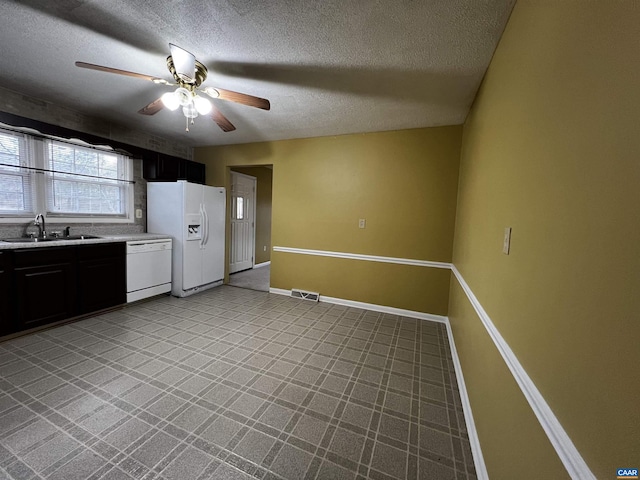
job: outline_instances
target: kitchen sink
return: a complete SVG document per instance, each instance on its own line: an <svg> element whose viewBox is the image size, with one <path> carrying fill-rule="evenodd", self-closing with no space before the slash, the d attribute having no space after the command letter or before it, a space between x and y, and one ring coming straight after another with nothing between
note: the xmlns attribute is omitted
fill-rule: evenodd
<svg viewBox="0 0 640 480"><path fill-rule="evenodd" d="M78 240L97 239L102 237L91 235L72 235L74 236L62 237L58 237L36 238L32 237L10 238L0 239L0 241L12 243L33 243L46 242L68 240Z"/></svg>
<svg viewBox="0 0 640 480"><path fill-rule="evenodd" d="M88 235L71 235L73 236L55 238L57 239L55 240L82 240L93 239L97 239L101 238L100 236Z"/></svg>
<svg viewBox="0 0 640 480"><path fill-rule="evenodd" d="M0 240L4 242L15 243L28 243L45 242L57 240L56 238L38 238L28 237L25 237L21 238L8 238L0 239Z"/></svg>

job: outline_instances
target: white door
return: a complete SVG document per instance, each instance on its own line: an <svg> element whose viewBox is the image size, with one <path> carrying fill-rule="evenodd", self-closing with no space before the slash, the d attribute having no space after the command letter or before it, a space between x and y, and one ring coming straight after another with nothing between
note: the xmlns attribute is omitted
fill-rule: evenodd
<svg viewBox="0 0 640 480"><path fill-rule="evenodd" d="M240 271L253 268L254 262L255 197L256 181L255 177L250 176L235 172L231 172L231 239L230 262L230 273L234 273Z"/></svg>

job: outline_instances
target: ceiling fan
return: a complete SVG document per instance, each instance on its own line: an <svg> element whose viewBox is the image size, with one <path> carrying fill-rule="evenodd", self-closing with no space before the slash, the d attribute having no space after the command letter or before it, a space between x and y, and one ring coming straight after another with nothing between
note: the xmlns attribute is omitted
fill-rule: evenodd
<svg viewBox="0 0 640 480"><path fill-rule="evenodd" d="M154 115L165 107L172 111L182 107L182 111L186 119L186 131L189 131L189 123L193 124L197 115L210 116L217 125L225 132L234 131L235 127L208 99L198 94L203 93L212 98L229 101L270 111L270 103L267 99L214 87L201 88L201 84L206 80L208 72L206 66L197 60L193 54L173 44L169 44L171 54L167 58L167 66L176 83L171 83L164 79L134 72L107 67L84 62L74 62L78 67L138 78L162 85L177 86L176 90L164 94L158 99L150 103L137 112L144 115Z"/></svg>

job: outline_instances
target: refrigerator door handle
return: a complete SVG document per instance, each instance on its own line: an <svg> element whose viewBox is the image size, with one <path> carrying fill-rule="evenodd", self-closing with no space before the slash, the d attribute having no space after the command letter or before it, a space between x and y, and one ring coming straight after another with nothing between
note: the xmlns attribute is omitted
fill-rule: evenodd
<svg viewBox="0 0 640 480"><path fill-rule="evenodd" d="M203 204L201 207L204 218L204 222L205 228L202 244L203 246L207 245L209 237L209 220L207 212Z"/></svg>
<svg viewBox="0 0 640 480"><path fill-rule="evenodd" d="M202 249L205 243L205 235L206 223L206 219L202 204L199 205L200 223L201 227L200 234L200 238L199 247Z"/></svg>

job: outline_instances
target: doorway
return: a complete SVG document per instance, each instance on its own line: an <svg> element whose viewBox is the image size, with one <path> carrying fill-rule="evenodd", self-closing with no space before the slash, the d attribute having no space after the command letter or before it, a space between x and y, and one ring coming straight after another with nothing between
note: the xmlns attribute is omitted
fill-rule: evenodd
<svg viewBox="0 0 640 480"><path fill-rule="evenodd" d="M257 182L256 177L237 172L231 170L231 240L229 274L253 268L255 251L255 218L256 186Z"/></svg>
<svg viewBox="0 0 640 480"><path fill-rule="evenodd" d="M230 192L229 219L230 223L229 254L229 284L233 286L269 292L270 282L272 190L273 174L273 168L270 164L259 166L236 166L230 168ZM239 238L247 227L241 227L240 222L244 221L247 216L253 216L253 226L250 230L253 236L252 243L243 245L243 241ZM242 258L242 252L249 252L248 257L251 261ZM255 180L255 184L251 185L246 182L248 176L250 181Z"/></svg>

